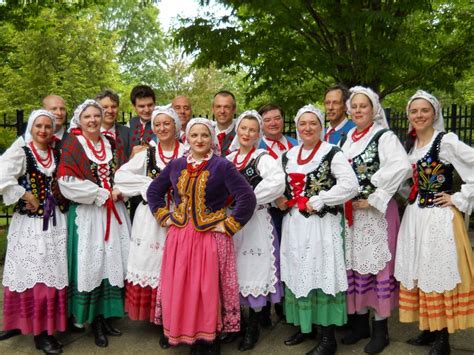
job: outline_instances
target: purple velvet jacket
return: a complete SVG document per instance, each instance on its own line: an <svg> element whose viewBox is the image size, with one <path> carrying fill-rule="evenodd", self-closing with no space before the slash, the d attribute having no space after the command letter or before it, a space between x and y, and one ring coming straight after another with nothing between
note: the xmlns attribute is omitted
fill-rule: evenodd
<svg viewBox="0 0 474 355"><path fill-rule="evenodd" d="M150 209L158 221L162 226L170 218L174 226L184 227L191 219L197 231L204 231L211 230L217 224L223 220L226 232L230 237L243 227L253 215L256 205L256 199L252 189L244 177L240 174L232 163L225 159L214 155L200 174L196 177L191 176L187 169L186 157L173 160L150 185L147 192L147 198ZM172 187L174 199L176 206L172 213L166 208L166 192ZM227 217L226 210L227 200L231 194L236 202L231 214Z"/></svg>

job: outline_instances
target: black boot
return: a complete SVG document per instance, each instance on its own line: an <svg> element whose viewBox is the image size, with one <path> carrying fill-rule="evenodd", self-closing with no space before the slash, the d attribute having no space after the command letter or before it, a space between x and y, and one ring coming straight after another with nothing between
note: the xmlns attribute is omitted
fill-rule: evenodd
<svg viewBox="0 0 474 355"><path fill-rule="evenodd" d="M337 344L335 336L335 325L329 326L321 326L321 340L313 349L309 351L306 355L332 355L336 353L337 348Z"/></svg>
<svg viewBox="0 0 474 355"><path fill-rule="evenodd" d="M341 342L346 345L356 344L361 339L369 338L370 336L369 315L369 311L365 314L354 314L349 317L348 322L348 330L342 339Z"/></svg>
<svg viewBox="0 0 474 355"><path fill-rule="evenodd" d="M267 303L258 314L259 316L259 320L260 326L264 328L268 328L272 326L271 315L271 304L272 303L268 302Z"/></svg>
<svg viewBox="0 0 474 355"><path fill-rule="evenodd" d="M111 336L121 336L122 334L122 333L119 329L115 328L111 325L109 320L102 317L101 319L103 323L105 334Z"/></svg>
<svg viewBox="0 0 474 355"><path fill-rule="evenodd" d="M198 341L191 345L190 355L199 355L203 354L203 349L202 351L203 345Z"/></svg>
<svg viewBox="0 0 474 355"><path fill-rule="evenodd" d="M194 353L192 354L212 355L219 355L221 354L220 349L220 342L219 338L217 338L211 343L204 343L204 342L200 344L200 352Z"/></svg>
<svg viewBox="0 0 474 355"><path fill-rule="evenodd" d="M59 343L53 336L48 336L47 332L44 332L39 335L35 336L34 335L34 340L36 349L41 350L46 354L59 354L63 352L62 346Z"/></svg>
<svg viewBox="0 0 474 355"><path fill-rule="evenodd" d="M255 312L251 307L249 310L249 317L247 326L242 340L239 345L238 349L241 351L244 351L252 349L258 341L259 337L259 313Z"/></svg>
<svg viewBox="0 0 474 355"><path fill-rule="evenodd" d="M21 331L18 329L10 329L12 330L8 330L0 331L0 341L5 340L18 335L21 335Z"/></svg>
<svg viewBox="0 0 474 355"><path fill-rule="evenodd" d="M373 354L382 352L385 347L389 345L389 339L388 332L387 319L376 321L374 318L372 321L372 334L371 339L368 344L364 348L364 352L369 354Z"/></svg>
<svg viewBox="0 0 474 355"><path fill-rule="evenodd" d="M94 320L91 325L92 330L95 340L95 344L100 347L107 347L108 345L108 339L105 332L103 318L102 316L97 316Z"/></svg>
<svg viewBox="0 0 474 355"><path fill-rule="evenodd" d="M160 335L159 344L162 349L166 349L170 348L170 345L167 337L162 333Z"/></svg>
<svg viewBox="0 0 474 355"><path fill-rule="evenodd" d="M407 342L408 344L416 346L423 346L432 344L435 341L436 337L436 332L432 332L428 330L423 330L418 336L408 339Z"/></svg>
<svg viewBox="0 0 474 355"><path fill-rule="evenodd" d="M429 355L449 355L450 353L449 334L446 327L444 329L439 331L435 331L435 340L430 350Z"/></svg>
<svg viewBox="0 0 474 355"><path fill-rule="evenodd" d="M284 344L288 346L298 345L299 344L310 338L314 338L314 336L312 333L306 334L307 333L302 333L299 328L299 330L298 331L286 339L284 340Z"/></svg>

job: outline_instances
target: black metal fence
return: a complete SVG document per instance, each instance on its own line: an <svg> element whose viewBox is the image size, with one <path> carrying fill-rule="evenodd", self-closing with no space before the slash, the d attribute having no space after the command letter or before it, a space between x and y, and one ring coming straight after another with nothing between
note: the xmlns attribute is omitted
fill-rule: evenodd
<svg viewBox="0 0 474 355"><path fill-rule="evenodd" d="M464 106L453 104L443 109L444 120L446 131L454 132L458 135L460 139L470 146L474 146L474 105ZM405 112L396 112L386 108L387 119L391 128L403 143L406 139L408 127L408 122ZM4 113L0 128L9 128L15 130L17 136L22 135L26 122L25 115L23 110L18 110L13 114L8 114ZM4 226L8 226L13 213L11 207L7 207L0 204L0 227ZM290 117L285 118L285 134L294 135L295 131L294 120ZM119 120L122 124L128 122L132 116L132 113L122 112L121 116Z"/></svg>

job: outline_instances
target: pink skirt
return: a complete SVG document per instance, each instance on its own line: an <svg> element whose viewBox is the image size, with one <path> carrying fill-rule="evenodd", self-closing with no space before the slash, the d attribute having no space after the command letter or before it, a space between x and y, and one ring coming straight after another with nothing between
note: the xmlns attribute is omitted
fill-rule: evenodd
<svg viewBox="0 0 474 355"><path fill-rule="evenodd" d="M352 270L347 270L348 279L347 304L348 310L348 314L353 314L365 307L373 308L381 317L389 317L391 314L391 310L398 306L399 285L394 276L394 270L396 246L398 232L400 225L400 221L397 204L394 199L391 199L387 207L386 213L386 217L388 228L388 246L392 257L385 267L375 275L369 274L364 275Z"/></svg>
<svg viewBox="0 0 474 355"><path fill-rule="evenodd" d="M22 334L29 334L38 335L46 331L49 335L53 335L55 331L65 332L67 325L67 288L60 290L47 286L42 283L38 283L32 288L22 292L18 292L10 291L8 287L4 288L3 318L4 330L20 329Z"/></svg>
<svg viewBox="0 0 474 355"><path fill-rule="evenodd" d="M239 296L233 240L225 234L211 231L205 232L196 231L191 221L184 228L170 227L167 237L163 257L160 284L158 290L155 323L163 325L164 333L168 338L171 345L176 345L180 343L192 344L200 339L211 343L219 332L236 332L240 330L240 315Z"/></svg>
<svg viewBox="0 0 474 355"><path fill-rule="evenodd" d="M138 285L132 285L134 284L126 281L125 292L125 312L128 313L128 317L132 320L145 320L153 322L155 315L156 298L157 288L153 288L149 286L145 287Z"/></svg>

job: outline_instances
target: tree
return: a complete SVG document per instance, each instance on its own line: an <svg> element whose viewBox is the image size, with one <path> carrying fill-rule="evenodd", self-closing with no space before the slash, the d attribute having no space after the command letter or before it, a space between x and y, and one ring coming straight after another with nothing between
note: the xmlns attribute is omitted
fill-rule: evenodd
<svg viewBox="0 0 474 355"><path fill-rule="evenodd" d="M19 107L28 110L40 106L41 98L50 93L54 93L64 97L70 110L85 99L92 97L104 87L114 86L117 81L117 67L111 59L114 55L112 46L108 43L100 40L101 35L98 27L99 17L91 12L81 11L72 16L58 9L51 9L43 8L38 15L30 18L27 27L23 30L16 30L12 24L5 23L0 31L7 34L0 39L11 49L0 67L3 79L0 85L0 91L4 99L1 103L2 109L11 111Z"/></svg>
<svg viewBox="0 0 474 355"><path fill-rule="evenodd" d="M456 83L471 69L474 56L472 25L473 15L468 0L454 2L372 0L254 0L250 1L234 0L218 1L232 10L232 16L217 18L188 20L177 30L176 38L188 54L196 54L196 64L205 67L212 63L219 68L229 66L243 69L247 72L248 94L250 99L265 94L280 102L301 103L320 99L324 88L335 83L342 83L349 87L358 84L367 85L379 92L382 98L392 93L420 87L453 91ZM204 5L210 1L200 1Z"/></svg>

